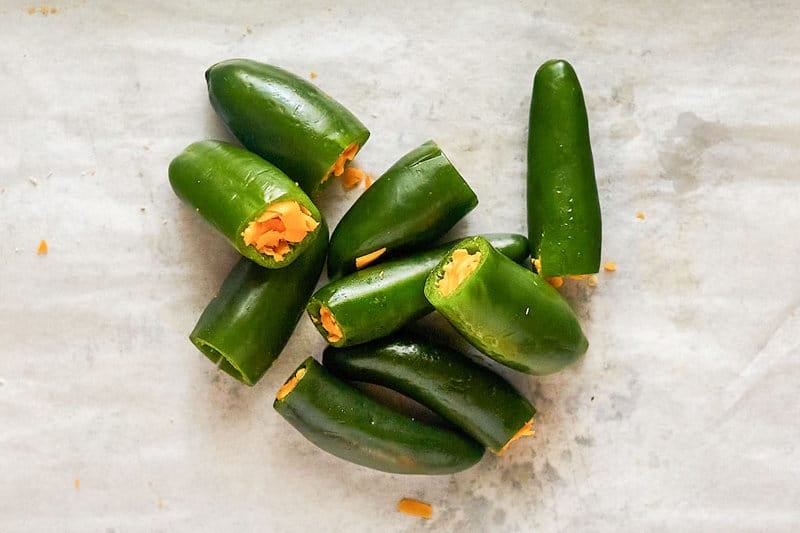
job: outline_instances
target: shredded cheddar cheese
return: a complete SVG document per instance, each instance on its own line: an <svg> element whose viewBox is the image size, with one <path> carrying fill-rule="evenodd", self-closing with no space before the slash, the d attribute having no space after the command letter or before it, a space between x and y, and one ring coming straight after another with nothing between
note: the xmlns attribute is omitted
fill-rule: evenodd
<svg viewBox="0 0 800 533"><path fill-rule="evenodd" d="M594 287L598 285L598 279L596 275L589 275L587 279L587 285L591 287Z"/></svg>
<svg viewBox="0 0 800 533"><path fill-rule="evenodd" d="M323 183L332 175L339 178L344 172L345 166L348 162L353 160L359 148L358 143L353 143L346 148L339 156L332 166L320 182Z"/></svg>
<svg viewBox="0 0 800 533"><path fill-rule="evenodd" d="M315 71L311 71L310 74L310 78L314 79L315 78L317 77L317 73Z"/></svg>
<svg viewBox="0 0 800 533"><path fill-rule="evenodd" d="M296 372L278 391L276 395L276 400L283 400L295 387L304 376L306 373L306 368L299 368Z"/></svg>
<svg viewBox="0 0 800 533"><path fill-rule="evenodd" d="M454 251L451 257L451 261L443 267L444 274L437 284L437 286L442 296L448 296L458 288L463 282L478 266L481 256L481 252L477 251L471 255L467 250L459 248Z"/></svg>
<svg viewBox="0 0 800 533"><path fill-rule="evenodd" d="M316 229L319 224L305 207L294 201L285 201L269 205L264 213L255 220L251 221L248 226L241 234L246 245L252 246L261 253L272 257L275 261L280 262L291 249L292 244L300 243L308 233Z"/></svg>
<svg viewBox="0 0 800 533"><path fill-rule="evenodd" d="M613 272L617 270L617 266L615 262L609 261L604 264L604 270L609 272Z"/></svg>
<svg viewBox="0 0 800 533"><path fill-rule="evenodd" d="M635 216L639 219L641 220L645 219L645 215L643 212L639 211L640 212L637 212Z"/></svg>
<svg viewBox="0 0 800 533"><path fill-rule="evenodd" d="M357 168L350 166L345 169L341 177L342 186L346 189L349 190L355 187L367 176L365 172Z"/></svg>
<svg viewBox="0 0 800 533"><path fill-rule="evenodd" d="M373 262L386 252L386 248L384 247L373 252L366 254L355 259L355 265L356 269L360 269L372 263Z"/></svg>
<svg viewBox="0 0 800 533"><path fill-rule="evenodd" d="M563 285L564 281L563 282L563 277L559 276L555 276L555 277L546 278L547 281L555 288L559 288Z"/></svg>
<svg viewBox="0 0 800 533"><path fill-rule="evenodd" d="M540 273L542 265L541 258L532 258L532 263L537 273Z"/></svg>
<svg viewBox="0 0 800 533"><path fill-rule="evenodd" d="M364 181L364 189L366 190L370 188L373 182L371 177L368 175L366 175Z"/></svg>
<svg viewBox="0 0 800 533"><path fill-rule="evenodd" d="M42 255L44 255L48 253L48 245L46 241L45 240L41 240L37 249L37 254Z"/></svg>
<svg viewBox="0 0 800 533"><path fill-rule="evenodd" d="M496 455L500 456L509 448L512 443L521 438L527 436L532 436L536 433L532 428L534 421L533 417L521 427L509 440L500 450L496 452Z"/></svg>
<svg viewBox="0 0 800 533"><path fill-rule="evenodd" d="M341 329L338 324L333 315L328 308L324 306L320 308L320 319L323 328L328 334L327 340L332 343L337 342L343 338L343 335Z"/></svg>
<svg viewBox="0 0 800 533"><path fill-rule="evenodd" d="M398 511L413 516L429 519L432 517L432 506L424 502L410 498L403 498L398 502L397 507Z"/></svg>
<svg viewBox="0 0 800 533"><path fill-rule="evenodd" d="M80 479L75 479L74 484L75 489L80 489L80 484L81 486Z"/></svg>

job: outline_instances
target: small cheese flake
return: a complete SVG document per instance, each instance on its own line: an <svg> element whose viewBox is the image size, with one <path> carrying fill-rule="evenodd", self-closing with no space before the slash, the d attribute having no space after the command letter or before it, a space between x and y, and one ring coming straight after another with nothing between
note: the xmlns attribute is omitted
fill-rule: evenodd
<svg viewBox="0 0 800 533"><path fill-rule="evenodd" d="M348 166L344 171L341 177L341 182L343 187L347 190L353 189L355 187L366 177L366 173L359 169L351 166Z"/></svg>
<svg viewBox="0 0 800 533"><path fill-rule="evenodd" d="M310 78L313 79L317 78L318 75L317 74L315 71L311 71L310 74Z"/></svg>
<svg viewBox="0 0 800 533"><path fill-rule="evenodd" d="M370 188L373 183L371 176L367 175L366 174L364 181L364 190L366 190Z"/></svg>
<svg viewBox="0 0 800 533"><path fill-rule="evenodd" d="M431 519L433 510L431 505L412 498L402 498L397 505L397 510L402 513L427 519Z"/></svg>
<svg viewBox="0 0 800 533"><path fill-rule="evenodd" d="M587 281L588 286L593 287L597 286L598 284L598 279L596 275L592 275L588 276Z"/></svg>
<svg viewBox="0 0 800 533"><path fill-rule="evenodd" d="M642 212L640 211L635 214L636 218L641 220L645 219L645 214Z"/></svg>
<svg viewBox="0 0 800 533"><path fill-rule="evenodd" d="M386 248L384 247L375 251L356 258L355 261L355 265L356 269L360 269L365 267L373 262L386 252Z"/></svg>
<svg viewBox="0 0 800 533"><path fill-rule="evenodd" d="M604 270L609 272L613 272L617 270L617 266L615 262L611 261L609 261L604 264Z"/></svg>
<svg viewBox="0 0 800 533"><path fill-rule="evenodd" d="M557 276L553 277L547 278L548 283L549 283L555 288L560 288L563 284L564 282L562 277L560 276Z"/></svg>
<svg viewBox="0 0 800 533"><path fill-rule="evenodd" d="M48 245L46 241L45 240L41 240L38 247L37 252L37 254L42 255L44 255L48 253Z"/></svg>
<svg viewBox="0 0 800 533"><path fill-rule="evenodd" d="M75 490L80 489L81 484L80 479L75 479L74 484Z"/></svg>

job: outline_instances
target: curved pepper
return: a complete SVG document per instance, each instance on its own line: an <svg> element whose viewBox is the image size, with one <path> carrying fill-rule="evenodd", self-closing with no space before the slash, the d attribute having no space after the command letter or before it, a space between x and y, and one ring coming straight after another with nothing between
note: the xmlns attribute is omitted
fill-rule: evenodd
<svg viewBox="0 0 800 533"><path fill-rule="evenodd" d="M309 440L323 450L347 461L385 472L408 474L448 474L463 470L477 463L484 453L484 448L471 439L457 432L425 424L394 411L371 399L363 393L330 374L314 358L307 358L277 393L273 408Z"/></svg>
<svg viewBox="0 0 800 533"><path fill-rule="evenodd" d="M532 93L529 124L527 194L528 231L532 257L537 259L538 274L548 277L589 274L599 272L602 235L601 216L589 134L588 120L582 90L575 72L570 64L562 60L551 60L540 67L535 76Z"/></svg>
<svg viewBox="0 0 800 533"><path fill-rule="evenodd" d="M457 222L477 205L478 200L474 193L442 151L433 141L428 141L401 158L378 180L360 196L340 221L331 237L328 262L328 276L332 280L363 267L378 259L387 259L396 253L411 250L432 242L443 235Z"/></svg>
<svg viewBox="0 0 800 533"><path fill-rule="evenodd" d="M428 300L473 346L500 363L520 371L538 375L550 374L566 367L587 350L588 344L575 314L554 288L541 277L508 259L493 248L489 242L479 236L458 242L427 278L424 291Z"/></svg>
<svg viewBox="0 0 800 533"><path fill-rule="evenodd" d="M273 163L298 183L303 190L312 195L334 175L340 177L347 162L353 159L369 137L369 131L350 111L311 83L280 68L246 59L232 59L212 65L205 74L211 104L230 130L245 147Z"/></svg>
<svg viewBox="0 0 800 533"><path fill-rule="evenodd" d="M321 219L320 235L312 244L310 249L295 261L290 267L281 269L265 269L244 258L240 259L226 278L217 294L203 312L189 337L192 343L212 361L220 364L220 369L249 386L257 383L285 347L321 274L327 249L328 231L325 221Z"/></svg>
<svg viewBox="0 0 800 533"><path fill-rule="evenodd" d="M193 143L171 162L169 168L169 180L176 195L192 207L224 236L244 256L266 268L282 268L290 265L317 238L321 217L317 208L303 191L280 170L256 155L228 143L211 140Z"/></svg>
<svg viewBox="0 0 800 533"><path fill-rule="evenodd" d="M346 349L326 348L323 355L323 365L334 375L347 380L377 384L399 392L429 408L496 453L501 453L519 436L532 433L531 426L536 411L532 404L510 384L498 375L455 351L402 336L397 336Z"/></svg>
<svg viewBox="0 0 800 533"><path fill-rule="evenodd" d="M389 335L406 324L431 312L433 308L425 297L423 289L427 276L457 241L453 241L426 251L371 266L334 281L319 289L311 298L306 308L310 318L322 336L331 344L338 347L351 346ZM528 258L528 240L521 234L485 234L486 239L503 254L518 262Z"/></svg>

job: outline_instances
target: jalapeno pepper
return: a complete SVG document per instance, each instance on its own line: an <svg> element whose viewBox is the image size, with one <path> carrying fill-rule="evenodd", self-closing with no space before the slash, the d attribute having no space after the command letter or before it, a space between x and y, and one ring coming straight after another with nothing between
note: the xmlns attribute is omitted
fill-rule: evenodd
<svg viewBox="0 0 800 533"><path fill-rule="evenodd" d="M198 349L228 374L248 385L257 383L285 347L321 274L327 249L328 231L325 221L321 218L319 234L309 249L289 267L281 269L265 269L244 258L240 259L223 283L218 293L203 312L189 338Z"/></svg>
<svg viewBox="0 0 800 533"><path fill-rule="evenodd" d="M380 385L404 394L429 408L499 455L517 438L532 434L531 428L536 410L513 386L492 371L449 349L427 343L405 336L394 336L354 347L342 349L329 347L324 350L323 364L331 373L343 379Z"/></svg>
<svg viewBox="0 0 800 533"><path fill-rule="evenodd" d="M192 144L173 160L169 167L169 178L174 192L222 234L244 256L266 268L282 268L288 266L303 253L317 237L321 219L319 211L304 192L280 170L258 156L243 149L221 141L203 141Z"/></svg>
<svg viewBox="0 0 800 533"><path fill-rule="evenodd" d="M371 266L329 283L316 292L307 305L308 314L322 336L334 346L341 347L355 345L388 335L410 322L434 310L423 293L425 280L430 272L457 240L426 251ZM528 243L525 237L515 234L490 234L485 236L499 251L516 261L523 261L528 255Z"/></svg>
<svg viewBox="0 0 800 533"><path fill-rule="evenodd" d="M548 277L597 273L599 269L602 237L601 216L590 141L587 114L582 91L576 73L570 64L562 60L551 60L540 67L534 78L529 124L527 196L528 229L532 257L536 259L539 274Z"/></svg>
<svg viewBox="0 0 800 533"><path fill-rule="evenodd" d="M478 204L477 197L439 147L432 141L428 141L401 158L378 180L358 198L336 227L331 237L328 261L328 276L332 280L361 268L379 259L386 259L397 253L411 250L432 242L441 236Z"/></svg>
<svg viewBox="0 0 800 533"><path fill-rule="evenodd" d="M437 310L475 347L500 363L520 371L538 375L549 374L560 370L574 361L588 349L588 344L575 315L567 303L547 281L499 253L482 237L473 237L457 243L426 279L425 295Z"/></svg>
<svg viewBox="0 0 800 533"><path fill-rule="evenodd" d="M334 175L341 175L347 162L353 159L369 137L369 131L350 111L311 83L281 68L245 59L233 59L212 65L205 74L211 104L230 130L245 147L273 163L295 180L311 196Z"/></svg>
<svg viewBox="0 0 800 533"><path fill-rule="evenodd" d="M485 451L479 444L461 433L425 424L394 411L371 399L363 393L330 374L314 358L307 358L278 392L273 408L309 440L323 450L352 463L387 472L406 474L448 474L466 469L479 461Z"/></svg>

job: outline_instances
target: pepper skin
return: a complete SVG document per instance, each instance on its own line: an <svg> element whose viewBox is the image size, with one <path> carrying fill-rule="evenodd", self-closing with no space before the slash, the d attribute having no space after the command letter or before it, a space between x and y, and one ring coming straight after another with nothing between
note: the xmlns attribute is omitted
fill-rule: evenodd
<svg viewBox="0 0 800 533"><path fill-rule="evenodd" d="M324 350L323 364L330 372L342 379L376 384L397 391L431 409L495 453L500 452L524 426L530 423L536 412L534 406L510 384L498 375L455 351L423 342L407 336L394 336L354 347L341 349L329 347Z"/></svg>
<svg viewBox="0 0 800 533"><path fill-rule="evenodd" d="M331 238L328 262L328 277L333 280L356 270L358 258L376 255L381 259L386 259L397 253L413 250L432 242L443 235L457 222L477 205L478 200L474 193L442 151L433 141L428 141L402 157L389 170L358 198L336 227Z"/></svg>
<svg viewBox="0 0 800 533"><path fill-rule="evenodd" d="M398 413L373 400L357 389L333 376L312 358L307 358L278 393L273 408L309 440L323 450L347 461L381 471L402 474L449 474L469 468L480 460L485 449L470 438L458 432L432 426Z"/></svg>
<svg viewBox="0 0 800 533"><path fill-rule="evenodd" d="M527 193L528 230L532 257L540 260L539 274L546 277L591 274L599 271L602 235L601 215L591 149L587 114L582 91L576 73L570 64L562 60L551 60L540 67L534 78L529 121Z"/></svg>
<svg viewBox="0 0 800 533"><path fill-rule="evenodd" d="M352 159L369 138L369 131L350 111L308 81L278 67L245 59L232 59L212 65L205 74L211 104L228 128L246 148L273 163L293 179L310 195L314 195L329 179L332 174L340 175L347 160Z"/></svg>
<svg viewBox="0 0 800 533"><path fill-rule="evenodd" d="M321 274L327 251L328 229L322 218L319 236L307 251L289 267L281 269L265 269L242 257L224 281L218 293L205 309L189 337L192 343L213 362L220 363L220 369L247 385L255 385L278 357L288 341Z"/></svg>
<svg viewBox="0 0 800 533"><path fill-rule="evenodd" d="M567 303L547 281L499 253L482 237L467 238L456 245L434 269L426 280L425 295L434 307L475 347L498 362L516 370L536 375L543 375L557 372L576 360L589 346L575 315ZM447 265L452 263L452 259L458 250L464 250L474 259L480 251L477 267L470 273L447 296L442 293Z"/></svg>
<svg viewBox="0 0 800 533"><path fill-rule="evenodd" d="M311 298L307 307L308 314L322 336L333 345L339 347L351 346L389 335L408 323L431 312L433 308L424 295L425 280L430 272L442 259L456 241L452 241L429 250L368 267L334 281L319 289ZM500 252L518 262L524 261L528 256L528 240L522 235L501 233L484 235ZM329 333L320 318L321 308L326 308L337 323L341 333L341 339L331 342Z"/></svg>
<svg viewBox="0 0 800 533"><path fill-rule="evenodd" d="M294 201L307 210L311 217L318 223L321 219L320 212L305 193L280 170L256 155L248 151L225 142L208 140L191 144L169 164L169 180L174 191L179 198L192 207L225 237L239 253L266 268L283 268L288 266L308 248L317 237L319 226L305 236L302 241L292 245L289 252L279 261L268 255L260 253L255 247L246 244L242 234L251 221L258 218L271 205L286 201Z"/></svg>

